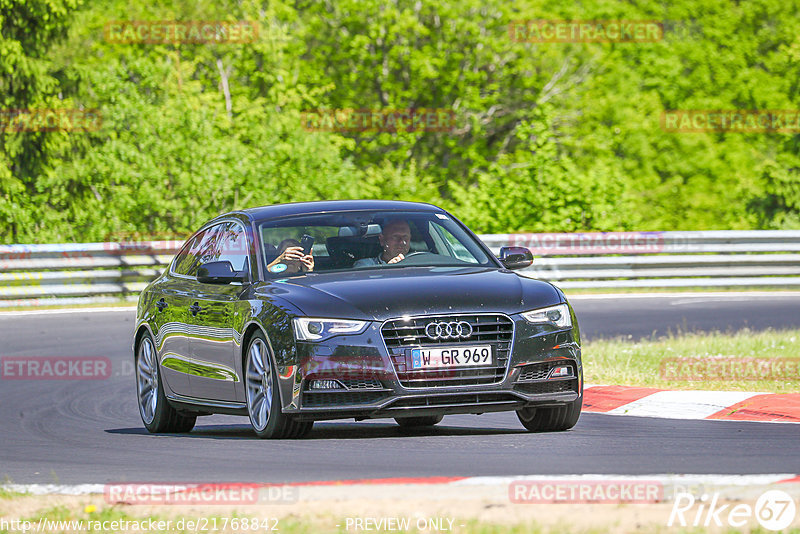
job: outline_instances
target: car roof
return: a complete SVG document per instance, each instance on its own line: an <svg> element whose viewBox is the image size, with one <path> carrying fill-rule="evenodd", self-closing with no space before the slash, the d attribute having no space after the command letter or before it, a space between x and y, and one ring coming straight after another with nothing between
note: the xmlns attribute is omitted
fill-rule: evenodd
<svg viewBox="0 0 800 534"><path fill-rule="evenodd" d="M319 214L329 212L355 211L362 210L416 210L445 213L443 209L431 204L426 203L388 200L337 200L335 201L319 201L290 203L256 207L237 211L222 215L220 217L241 214L256 222L273 218L297 215Z"/></svg>

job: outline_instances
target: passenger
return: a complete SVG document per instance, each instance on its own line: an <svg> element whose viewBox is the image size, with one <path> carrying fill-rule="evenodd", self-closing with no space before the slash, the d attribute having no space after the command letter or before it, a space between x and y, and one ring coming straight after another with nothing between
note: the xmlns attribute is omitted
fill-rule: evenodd
<svg viewBox="0 0 800 534"><path fill-rule="evenodd" d="M278 274L293 274L301 272L309 272L314 270L314 261L313 254L304 255L303 250L298 240L289 238L282 240L278 247L279 256L267 266L267 270L271 273Z"/></svg>
<svg viewBox="0 0 800 534"><path fill-rule="evenodd" d="M402 219L395 219L386 222L383 226L381 235L379 233L379 241L383 251L378 256L371 258L364 258L359 260L354 263L354 267L362 267L379 265L392 264L402 261L410 248L411 236L411 232L409 223Z"/></svg>

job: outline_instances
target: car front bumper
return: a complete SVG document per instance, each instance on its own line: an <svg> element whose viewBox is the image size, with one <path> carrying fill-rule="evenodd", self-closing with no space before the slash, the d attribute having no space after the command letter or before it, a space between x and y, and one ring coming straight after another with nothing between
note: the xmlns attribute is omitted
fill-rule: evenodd
<svg viewBox="0 0 800 534"><path fill-rule="evenodd" d="M581 354L577 326L566 330L546 331L519 318L505 316L513 322L513 328L503 364L497 367L495 376L488 376L477 369L472 373L444 369L427 372L428 380L409 380L402 363L408 358L408 347L386 347L381 323L371 324L362 334L334 337L322 342L297 342L297 365L283 377L292 385L284 389L284 413L294 413L300 420L353 419L455 414L477 414L489 412L510 411L533 406L556 406L574 402L582 396L583 386ZM565 366L571 369L570 377L549 378L552 368ZM495 364L500 351L495 347ZM337 388L326 387L336 382Z"/></svg>

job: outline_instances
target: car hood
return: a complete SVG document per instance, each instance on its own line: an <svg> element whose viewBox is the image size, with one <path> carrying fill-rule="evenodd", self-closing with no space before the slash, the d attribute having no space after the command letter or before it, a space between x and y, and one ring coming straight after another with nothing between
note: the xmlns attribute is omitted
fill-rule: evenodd
<svg viewBox="0 0 800 534"><path fill-rule="evenodd" d="M467 312L501 312L509 314L561 303L561 294L549 283L522 277L511 271L491 268L437 267L405 267L330 273L317 273L265 283L259 292L284 299L309 316L383 320L404 315L428 315Z"/></svg>

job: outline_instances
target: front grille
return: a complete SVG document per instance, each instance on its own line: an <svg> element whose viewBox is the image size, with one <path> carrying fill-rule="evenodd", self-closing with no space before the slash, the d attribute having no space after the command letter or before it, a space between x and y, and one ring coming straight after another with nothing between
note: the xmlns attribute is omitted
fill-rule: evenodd
<svg viewBox="0 0 800 534"><path fill-rule="evenodd" d="M498 383L504 378L509 360L514 329L513 321L505 316L497 314L465 314L460 315L429 317L416 317L387 321L382 328L382 334L401 385L407 388L420 388L487 384ZM470 368L456 368L429 370L410 370L410 348L427 348L441 346L473 345L490 343L494 348L496 365ZM452 321L466 321L472 326L472 335L465 339L454 339L435 340L428 338L425 333L426 326L432 322L450 322Z"/></svg>
<svg viewBox="0 0 800 534"><path fill-rule="evenodd" d="M387 396L386 392L368 391L344 392L321 392L305 391L303 395L303 406L308 407L327 407L351 405L371 404L378 401Z"/></svg>
<svg viewBox="0 0 800 534"><path fill-rule="evenodd" d="M516 390L528 394L542 394L568 392L577 392L577 379L572 379L570 380L555 380L540 382L518 384L514 386Z"/></svg>
<svg viewBox="0 0 800 534"><path fill-rule="evenodd" d="M553 367L566 366L571 366L574 375L576 367L573 361L569 360L557 360L527 365L520 368L520 374L517 380L522 381L542 380L547 378L547 376Z"/></svg>

